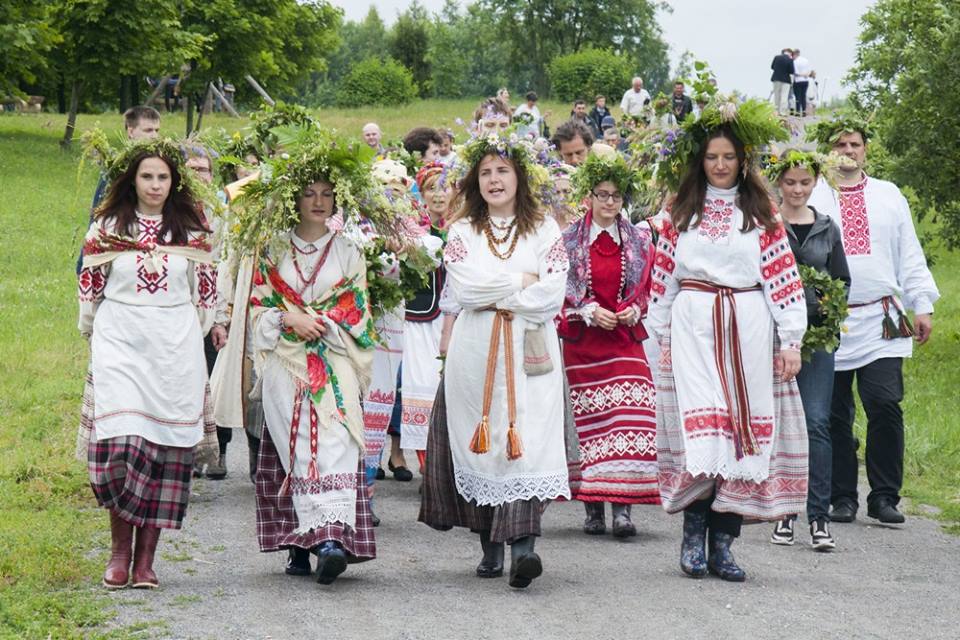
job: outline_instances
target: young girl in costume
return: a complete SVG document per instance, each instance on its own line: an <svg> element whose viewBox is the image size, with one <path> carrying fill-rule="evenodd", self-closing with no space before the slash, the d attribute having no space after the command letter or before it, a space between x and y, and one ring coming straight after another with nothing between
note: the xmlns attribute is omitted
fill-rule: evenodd
<svg viewBox="0 0 960 640"><path fill-rule="evenodd" d="M445 379L435 404L430 431L420 520L441 531L460 525L479 533L484 555L476 574L488 578L502 575L504 543L511 543L510 586L524 589L542 572L541 560L534 550L534 538L541 534L540 521L544 501L569 496L563 433L564 405L559 346L553 322L562 305L568 269L567 257L556 221L546 217L533 193L549 178L544 169L534 164L534 150L525 142L492 136L477 138L466 146L463 155L470 169L461 184L462 205L449 228L444 258L451 295L462 309L454 325L445 365Z"/></svg>
<svg viewBox="0 0 960 640"><path fill-rule="evenodd" d="M84 401L84 424L89 428L88 463L90 483L98 503L110 511L112 553L102 581L107 588L154 588L159 586L153 563L161 528L180 528L188 502L195 447L213 426L205 417L205 389L207 380L202 339L212 323L216 293L208 231L197 210L192 180L176 145L164 139L131 145L113 163L109 171L115 175L85 239L82 269L79 278L80 332L90 340L91 366Z"/></svg>
<svg viewBox="0 0 960 640"><path fill-rule="evenodd" d="M637 535L631 519L631 504L659 502L656 456L655 390L642 342L647 337L640 320L647 307L654 248L649 228L633 226L620 212L634 192L633 173L621 157L590 155L574 176L577 200L587 198L588 212L563 233L570 264L561 331L564 361L575 427L576 455L569 460L572 496L584 503L587 515L584 533L596 535L605 533L604 502L612 503L613 536L623 538Z"/></svg>

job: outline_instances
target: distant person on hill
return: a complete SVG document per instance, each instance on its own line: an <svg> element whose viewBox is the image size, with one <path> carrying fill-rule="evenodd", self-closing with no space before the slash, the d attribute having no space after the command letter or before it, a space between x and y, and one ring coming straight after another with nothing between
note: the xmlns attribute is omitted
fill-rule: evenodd
<svg viewBox="0 0 960 640"><path fill-rule="evenodd" d="M683 82L677 81L674 85L674 89L671 98L673 114L678 124L682 122L693 110L693 105L690 97L685 94L685 86Z"/></svg>
<svg viewBox="0 0 960 640"><path fill-rule="evenodd" d="M784 48L781 53L774 57L770 67L773 72L771 76L771 81L773 86L772 93L773 102L778 114L783 115L788 113L788 105L789 95L791 88L791 77L794 72L794 66L793 53L790 48Z"/></svg>
<svg viewBox="0 0 960 640"><path fill-rule="evenodd" d="M831 521L852 523L858 510L858 441L853 432L856 404L853 392L854 377L866 420L866 474L871 489L867 499L867 515L884 523L903 523L905 518L897 508L903 481L904 434L903 401L903 359L912 356L913 343L925 344L931 336L934 305L940 296L917 236L907 199L893 183L871 177L864 172L869 132L866 124L858 118L846 116L823 124L817 137L822 151L831 151L841 156L835 190L821 181L810 198L810 206L831 216L840 226L852 283L849 296L850 310L836 355L831 414L831 431L833 464ZM908 318L907 310L915 312L912 326Z"/></svg>
<svg viewBox="0 0 960 640"><path fill-rule="evenodd" d="M537 106L538 96L535 92L531 91L525 95L526 101L515 110L513 116L517 123L517 134L522 137L539 137L542 133L543 118Z"/></svg>
<svg viewBox="0 0 960 640"><path fill-rule="evenodd" d="M506 87L501 87L498 91L496 98L503 104L506 109L512 111L512 107L510 105L510 93Z"/></svg>
<svg viewBox="0 0 960 640"><path fill-rule="evenodd" d="M810 79L815 75L812 67L808 59L800 54L800 49L793 49L793 64L794 68L793 79L793 88L796 104L796 112L798 116L802 118L806 115L807 107L807 95Z"/></svg>
<svg viewBox="0 0 960 640"><path fill-rule="evenodd" d="M572 119L557 128L552 141L564 163L576 167L584 162L594 140L592 133L585 123L578 120Z"/></svg>
<svg viewBox="0 0 960 640"><path fill-rule="evenodd" d="M159 137L160 125L160 113L152 107L140 105L128 109L123 116L126 133L128 140L151 139ZM92 223L95 211L105 196L108 180L105 174L102 174L97 184L91 205L88 225ZM79 276L81 268L83 255L82 248L76 266L76 272Z"/></svg>
<svg viewBox="0 0 960 640"><path fill-rule="evenodd" d="M595 104L588 115L590 126L595 138L601 138L603 132L602 127L602 123L605 118L611 115L609 110L606 106L606 97L598 94L595 98Z"/></svg>
<svg viewBox="0 0 960 640"><path fill-rule="evenodd" d="M620 108L624 115L638 118L643 116L644 107L651 102L651 97L648 91L643 88L643 79L635 76L632 80L632 86L624 94L620 104Z"/></svg>
<svg viewBox="0 0 960 640"><path fill-rule="evenodd" d="M365 124L362 130L362 135L365 143L373 149L379 155L383 154L386 151L381 143L382 137L382 132L378 124L372 122Z"/></svg>

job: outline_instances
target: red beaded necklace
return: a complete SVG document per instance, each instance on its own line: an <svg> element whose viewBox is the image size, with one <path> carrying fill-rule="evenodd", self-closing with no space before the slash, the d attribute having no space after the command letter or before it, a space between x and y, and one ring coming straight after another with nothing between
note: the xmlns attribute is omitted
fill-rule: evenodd
<svg viewBox="0 0 960 640"><path fill-rule="evenodd" d="M305 255L311 255L315 253L319 250L316 246L311 245L311 250L302 250L296 244L291 237L292 255L293 264L299 281L304 284L298 289L297 293L301 295L313 284L327 259L333 244L334 238L332 234L331 237L324 248L321 256L309 278L304 275L297 258L298 253Z"/></svg>

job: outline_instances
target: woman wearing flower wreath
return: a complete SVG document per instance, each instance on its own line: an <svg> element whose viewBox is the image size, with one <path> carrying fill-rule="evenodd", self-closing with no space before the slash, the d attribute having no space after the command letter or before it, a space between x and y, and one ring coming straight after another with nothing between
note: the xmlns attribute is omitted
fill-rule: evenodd
<svg viewBox="0 0 960 640"><path fill-rule="evenodd" d="M289 219L292 228L281 232L260 252L253 274L253 291L250 299L256 369L261 382L265 423L256 472L257 538L262 552L288 549L287 575L310 575L310 552L318 554L317 582L330 585L349 564L375 558L375 541L362 461L364 443L361 398L368 381L375 336L367 296L365 260L358 247L327 224L348 189L356 199L370 182L368 163L350 156L350 148L322 139L275 162L270 183L252 183L245 191L238 205L253 212L273 209L278 225Z"/></svg>
<svg viewBox="0 0 960 640"><path fill-rule="evenodd" d="M730 549L744 520L776 520L799 509L806 497L807 451L806 432L793 378L800 369L800 346L807 325L803 289L788 238L746 150L787 136L768 105L753 100L738 104L714 99L697 119L689 118L682 128L680 158L663 159L661 177L670 177L670 163L683 168L669 216L659 237L652 282L651 328L660 338L662 346L660 382L658 389L657 443L661 500L667 512L684 511L681 570L697 579L710 572L730 581L745 581L746 574L736 563ZM709 560L703 547L709 530Z"/></svg>
<svg viewBox="0 0 960 640"><path fill-rule="evenodd" d="M811 267L842 283L843 292L839 297L845 302L851 280L839 226L827 215L808 205L808 201L822 173L823 159L819 154L790 149L767 168L766 174L771 183L776 184L781 196L780 212L797 264ZM832 450L830 428L830 415L834 374L834 348L839 342L839 328L835 324L828 338L830 351L820 344L812 351L796 378L803 405L809 444L809 468L807 512L812 548L817 551L831 551L837 546L829 531L832 467ZM808 284L805 288L809 328L818 328L824 325L820 292ZM794 542L794 524L796 517L795 513L778 522L771 537L771 543L791 546ZM805 351L813 332L808 331L805 341Z"/></svg>
<svg viewBox="0 0 960 640"><path fill-rule="evenodd" d="M446 273L441 264L430 273L427 285L416 292L414 296L406 301L404 324L403 356L401 366L401 449L417 451L421 474L425 458L430 417L442 370L440 344L444 326L450 322L441 307L441 296L446 278ZM417 171L415 180L424 201L426 232L419 240L432 257L441 255L445 227L452 195L448 168L441 163L427 163Z"/></svg>
<svg viewBox="0 0 960 640"><path fill-rule="evenodd" d="M553 321L562 306L568 263L559 228L553 219L545 216L534 193L550 180L545 169L535 164L533 147L514 136L509 139L493 137L477 138L465 147L463 156L469 169L460 185L462 204L449 229L444 261L452 296L462 309L455 323L446 359L445 379L438 394L430 429L420 521L443 531L459 525L479 533L484 554L476 575L487 578L503 575L503 543L511 543L510 586L525 588L542 572L541 560L534 551L534 537L540 535L540 516L545 500L569 496L563 433L564 406L559 347Z"/></svg>
<svg viewBox="0 0 960 640"><path fill-rule="evenodd" d="M111 511L111 557L102 581L107 588L157 588L153 562L161 528L180 529L187 507L195 447L207 435L215 434L212 420L205 420L206 370L203 353L203 337L213 322L216 292L209 235L196 207L198 188L174 143L163 139L130 145L118 155L107 172L114 176L85 241L82 268L79 278L80 332L90 339L91 364L85 392L82 426L89 429L88 468L91 486L98 503ZM202 457L215 461L216 445Z"/></svg>
<svg viewBox="0 0 960 640"><path fill-rule="evenodd" d="M577 200L588 199L587 214L563 233L570 264L560 335L563 339L563 359L567 377L578 445L577 456L569 461L572 497L583 502L587 515L583 531L594 536L605 533L604 503L612 503L613 536L623 538L637 535L631 519L631 504L659 503L656 460L655 390L642 343L647 335L639 321L646 310L654 248L649 230L631 225L620 212L634 193L633 173L621 157L590 155L574 176Z"/></svg>

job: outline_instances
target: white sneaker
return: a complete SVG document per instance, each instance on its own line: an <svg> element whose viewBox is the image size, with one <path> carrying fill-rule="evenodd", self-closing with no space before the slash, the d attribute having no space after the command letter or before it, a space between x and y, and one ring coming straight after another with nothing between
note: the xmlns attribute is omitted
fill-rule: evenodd
<svg viewBox="0 0 960 640"><path fill-rule="evenodd" d="M771 536L770 542L777 545L792 546L794 543L794 518L784 518L777 523Z"/></svg>

